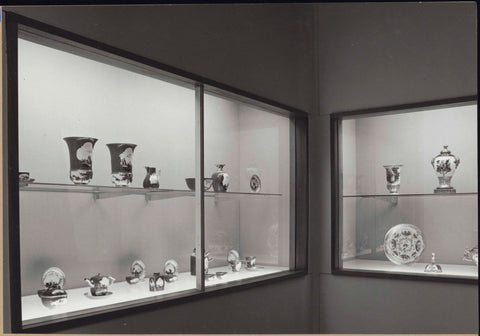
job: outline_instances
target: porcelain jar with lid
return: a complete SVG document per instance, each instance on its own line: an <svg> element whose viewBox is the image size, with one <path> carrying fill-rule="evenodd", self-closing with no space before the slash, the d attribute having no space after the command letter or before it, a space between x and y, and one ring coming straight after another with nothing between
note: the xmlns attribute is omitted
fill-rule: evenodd
<svg viewBox="0 0 480 336"><path fill-rule="evenodd" d="M455 193L456 191L451 185L451 180L460 162L459 158L452 154L450 150L448 150L448 146L445 145L442 151L436 156L431 160L431 164L437 175L439 181L439 185L434 191L434 193Z"/></svg>

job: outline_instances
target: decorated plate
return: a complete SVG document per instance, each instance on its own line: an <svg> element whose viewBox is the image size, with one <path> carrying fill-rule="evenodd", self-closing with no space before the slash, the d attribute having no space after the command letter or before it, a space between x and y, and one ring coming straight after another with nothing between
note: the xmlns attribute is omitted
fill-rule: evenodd
<svg viewBox="0 0 480 336"><path fill-rule="evenodd" d="M131 266L131 272L134 276L139 278L141 280L145 278L146 271L146 267L142 260L137 260L133 262Z"/></svg>
<svg viewBox="0 0 480 336"><path fill-rule="evenodd" d="M63 271L59 268L57 267L52 267L47 269L44 273L42 277L42 283L45 288L54 288L63 289L65 282L65 275Z"/></svg>
<svg viewBox="0 0 480 336"><path fill-rule="evenodd" d="M255 174L251 176L250 183L250 187L252 191L257 193L260 192L261 188L261 182L260 177L256 174Z"/></svg>
<svg viewBox="0 0 480 336"><path fill-rule="evenodd" d="M231 249L228 253L227 257L227 261L230 263L234 263L238 261L240 258L238 251Z"/></svg>
<svg viewBox="0 0 480 336"><path fill-rule="evenodd" d="M390 229L385 235L384 244L384 250L386 255L389 260L398 265L403 265L413 263L419 259L425 247L425 244L423 235L419 228L411 224L398 224Z"/></svg>

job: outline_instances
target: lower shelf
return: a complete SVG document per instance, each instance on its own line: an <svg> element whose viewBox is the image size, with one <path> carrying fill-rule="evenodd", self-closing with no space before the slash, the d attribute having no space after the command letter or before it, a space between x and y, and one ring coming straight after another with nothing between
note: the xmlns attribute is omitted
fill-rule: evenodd
<svg viewBox="0 0 480 336"><path fill-rule="evenodd" d="M136 284L131 285L124 281L115 283L108 288L113 294L109 296L92 298L88 295L90 291L89 287L76 288L67 290L68 296L67 303L63 305L52 308L48 308L43 305L38 295L30 295L22 297L22 322L24 327L27 326L40 325L50 321L78 316L86 316L97 312L117 309L149 302L162 301L168 298L190 295L196 292L196 276L191 276L189 272L179 273L178 280L172 283L165 283L165 290L154 292L149 291L149 285L148 278ZM223 272L228 272L223 279L213 278L205 283L206 287L211 287L223 285L232 282L281 272L288 271L288 267L269 266L258 266L256 270L252 271L241 269L240 272L232 272L227 266L210 269L208 273Z"/></svg>
<svg viewBox="0 0 480 336"><path fill-rule="evenodd" d="M343 261L343 270L352 270L359 271L401 274L408 274L438 277L445 277L471 279L478 279L478 267L474 265L469 265L439 264L442 268L442 273L435 273L425 272L424 270L427 263L415 263L408 265L396 265L388 261L352 259L354 260Z"/></svg>

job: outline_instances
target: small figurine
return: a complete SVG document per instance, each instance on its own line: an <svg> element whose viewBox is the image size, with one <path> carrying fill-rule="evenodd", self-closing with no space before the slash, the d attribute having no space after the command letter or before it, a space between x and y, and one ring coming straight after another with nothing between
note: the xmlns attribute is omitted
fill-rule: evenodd
<svg viewBox="0 0 480 336"><path fill-rule="evenodd" d="M171 259L173 260L168 260L165 264L164 268L165 276L165 281L170 282L168 283L176 281L178 278L178 264L175 260Z"/></svg>
<svg viewBox="0 0 480 336"><path fill-rule="evenodd" d="M424 271L426 272L441 273L442 271L442 269L440 265L435 263L435 253L432 253L431 262L432 263L427 264Z"/></svg>
<svg viewBox="0 0 480 336"><path fill-rule="evenodd" d="M98 275L93 276L90 278L85 278L84 280L88 283L90 287L90 291L92 296L104 296L112 294L112 292L108 291L108 286L112 285L116 279L112 277L100 275L100 273L96 274Z"/></svg>
<svg viewBox="0 0 480 336"><path fill-rule="evenodd" d="M240 262L240 257L238 251L232 249L228 251L227 257L227 261L231 267L233 272L239 272L241 268L242 264L241 260Z"/></svg>
<svg viewBox="0 0 480 336"><path fill-rule="evenodd" d="M233 272L239 272L241 268L242 264L242 263L239 259L238 261L230 263L230 265L232 269Z"/></svg>
<svg viewBox="0 0 480 336"><path fill-rule="evenodd" d="M256 257L252 256L247 256L246 259L246 269L249 270L255 270L256 268Z"/></svg>
<svg viewBox="0 0 480 336"><path fill-rule="evenodd" d="M478 245L472 248L467 248L464 252L463 260L475 262L476 266L478 266Z"/></svg>
<svg viewBox="0 0 480 336"><path fill-rule="evenodd" d="M160 275L159 271L158 273L154 273L152 277L149 278L149 290L152 291L160 291L164 290L165 283L164 278L164 276Z"/></svg>
<svg viewBox="0 0 480 336"><path fill-rule="evenodd" d="M137 260L132 263L130 270L132 275L126 277L126 281L130 284L135 284L139 282L145 278L146 268L145 264L141 260Z"/></svg>
<svg viewBox="0 0 480 336"><path fill-rule="evenodd" d="M193 252L190 257L190 273L192 276L196 275L196 248L194 248ZM210 256L210 252L208 251L206 252L205 253L204 264L205 274L209 273L208 272L209 262L213 260L212 256L211 258Z"/></svg>

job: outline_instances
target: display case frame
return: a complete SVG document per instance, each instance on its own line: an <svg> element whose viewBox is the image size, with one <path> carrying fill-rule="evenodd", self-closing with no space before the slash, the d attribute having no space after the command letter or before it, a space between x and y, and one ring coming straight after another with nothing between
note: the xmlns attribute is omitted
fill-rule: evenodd
<svg viewBox="0 0 480 336"><path fill-rule="evenodd" d="M402 197L418 196L422 194L387 195L374 195L343 195L342 134L342 119L384 116L406 113L411 113L438 109L478 104L478 95L468 96L414 103L333 113L330 116L330 127L331 191L331 268L332 274L337 275L414 280L448 282L478 284L478 265L477 269L477 278L470 278L459 276L453 276L436 273L405 272L379 268L375 270L359 267L355 269L343 268L341 256L342 252L343 197L366 197L381 198L388 202L395 203ZM478 192L468 192L464 193L444 195L439 197L462 195L476 196ZM429 196L434 194L426 194L423 196Z"/></svg>
<svg viewBox="0 0 480 336"><path fill-rule="evenodd" d="M150 310L177 303L181 303L260 285L267 285L272 282L307 275L308 227L308 115L300 110L153 60L64 30L8 11L2 9L4 42L2 50L3 58L3 127L2 131L3 147L3 213L4 287L5 323L10 325L12 332L46 333L103 320ZM202 190L204 172L203 161L204 106L203 97L205 90L219 94L269 110L289 118L291 125L290 136L295 147L290 148L291 158L291 188L290 196L293 206L290 222L291 237L290 242L290 270L275 274L240 280L214 287L205 287L204 263L197 262L196 290L156 300L124 305L107 309L25 326L22 322L20 263L19 193L20 187L18 181L19 163L18 150L18 39L21 34L33 34L52 42L58 49L60 44L67 52L71 47L78 52L85 49L87 55L93 52L105 63L128 69L133 68L138 72L155 72L174 81L178 80L194 85L196 98L195 125L196 136L195 151L196 155L195 166L197 179L196 190ZM205 192L191 192L195 197L195 208L197 260L203 260L205 249L204 224L204 198L209 195ZM93 197L112 196L111 188L96 188L92 186L83 192L91 193ZM151 193L133 189L128 192L143 195L147 201L154 195L162 198L161 192ZM34 185L27 187L45 191L56 186L47 185ZM164 192L176 192L168 189Z"/></svg>

